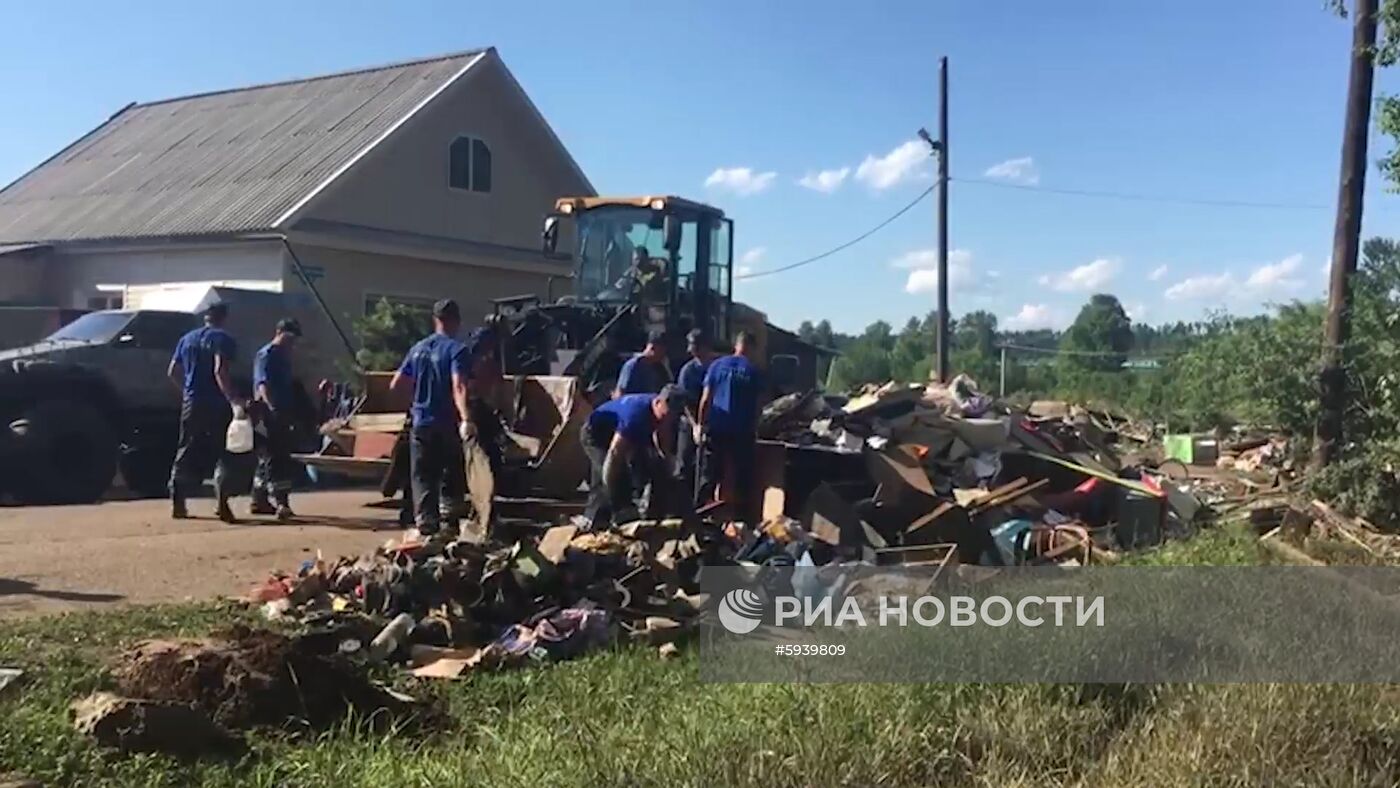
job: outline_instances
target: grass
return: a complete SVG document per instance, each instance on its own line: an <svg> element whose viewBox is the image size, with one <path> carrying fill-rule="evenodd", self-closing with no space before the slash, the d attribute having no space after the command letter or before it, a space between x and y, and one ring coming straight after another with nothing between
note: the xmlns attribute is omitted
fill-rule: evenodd
<svg viewBox="0 0 1400 788"><path fill-rule="evenodd" d="M226 786L688 785L931 785L982 786L1393 785L1400 781L1400 703L1387 687L1263 685L1214 686L928 685L713 685L700 683L694 654L664 662L650 649L623 647L550 668L479 675L458 683L401 684L403 689L442 700L453 723L427 736L375 734L354 719L308 743L270 732L252 735L252 751L240 761L178 761L164 756L124 756L94 747L71 730L66 709L71 700L106 684L102 661L122 645L147 636L202 634L240 614L211 605L139 608L0 623L0 664L22 666L28 675L0 696L0 770L17 770L51 785ZM1140 557L1144 563L1233 563L1254 560L1247 536L1222 529Z"/></svg>

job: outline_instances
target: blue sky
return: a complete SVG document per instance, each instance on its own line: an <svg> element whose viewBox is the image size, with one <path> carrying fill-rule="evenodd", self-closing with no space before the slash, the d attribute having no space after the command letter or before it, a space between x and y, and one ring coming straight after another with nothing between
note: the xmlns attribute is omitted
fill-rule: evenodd
<svg viewBox="0 0 1400 788"><path fill-rule="evenodd" d="M1092 291L1112 292L1146 322L1199 318L1212 308L1251 313L1267 303L1321 295L1331 238L1350 32L1348 24L1322 11L1320 0L1177 0L1171 3L1035 2L704 2L378 2L100 3L57 1L8 5L6 46L0 49L0 90L10 111L0 128L0 181L8 182L127 103L494 45L602 193L671 192L711 201L736 219L736 249L757 271L822 252L874 226L929 186L932 164L912 142L920 125L935 129L937 58L952 60L952 176L1052 189L1093 190L1296 205L1285 208L1224 207L1078 197L957 182L950 190L953 312L989 308L1013 328L1065 324ZM739 283L737 295L785 325L827 316L839 330L856 331L877 318L898 324L933 307L934 200L930 199L861 245L795 272ZM1365 232L1400 234L1397 205L1370 170ZM1382 73L1379 90L1394 89L1400 76ZM1376 137L1372 159L1390 143Z"/></svg>

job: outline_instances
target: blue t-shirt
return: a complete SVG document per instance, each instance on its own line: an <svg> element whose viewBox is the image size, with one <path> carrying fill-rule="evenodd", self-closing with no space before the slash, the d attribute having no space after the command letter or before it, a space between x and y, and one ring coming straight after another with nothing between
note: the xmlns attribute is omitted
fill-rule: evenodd
<svg viewBox="0 0 1400 788"><path fill-rule="evenodd" d="M180 365L183 372L183 396L186 401L210 401L223 398L223 394L219 388L214 375L214 360L216 356L221 358L226 365L233 362L236 351L236 343L228 333L217 327L205 326L195 329L182 336L175 348L172 360Z"/></svg>
<svg viewBox="0 0 1400 788"><path fill-rule="evenodd" d="M283 410L291 407L293 396L293 379L290 354L285 346L270 342L260 348L255 357L253 376L254 391L265 384L270 403L275 410Z"/></svg>
<svg viewBox="0 0 1400 788"><path fill-rule="evenodd" d="M711 362L703 362L697 358L692 358L682 366L677 376L677 384L686 394L692 407L698 405L703 391L705 377Z"/></svg>
<svg viewBox="0 0 1400 788"><path fill-rule="evenodd" d="M410 349L399 368L399 373L414 380L413 402L410 410L414 426L456 425L457 417L452 394L452 377L454 372L469 377L468 361L463 344L452 337L435 333L421 340Z"/></svg>
<svg viewBox="0 0 1400 788"><path fill-rule="evenodd" d="M744 434L753 432L756 426L760 388L759 371L749 360L741 356L731 355L714 360L707 371L704 380L704 387L711 391L709 409L706 418L706 427L708 431L719 434Z"/></svg>
<svg viewBox="0 0 1400 788"><path fill-rule="evenodd" d="M613 433L619 433L627 440L640 443L649 442L656 422L650 405L656 397L651 394L630 394L611 400L600 406L590 414L588 422L593 439L602 443L610 441Z"/></svg>
<svg viewBox="0 0 1400 788"><path fill-rule="evenodd" d="M666 382L665 370L660 363L650 361L638 354L626 361L620 371L616 387L624 394L659 393Z"/></svg>

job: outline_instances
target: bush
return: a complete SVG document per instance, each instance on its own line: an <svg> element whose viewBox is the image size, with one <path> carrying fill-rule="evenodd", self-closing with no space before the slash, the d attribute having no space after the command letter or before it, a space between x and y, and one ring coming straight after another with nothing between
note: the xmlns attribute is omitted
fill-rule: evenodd
<svg viewBox="0 0 1400 788"><path fill-rule="evenodd" d="M392 302L382 298L372 313L354 321L354 330L360 346L356 354L356 361L364 371L387 371L396 369L409 349L420 339L432 331L431 313L426 307Z"/></svg>

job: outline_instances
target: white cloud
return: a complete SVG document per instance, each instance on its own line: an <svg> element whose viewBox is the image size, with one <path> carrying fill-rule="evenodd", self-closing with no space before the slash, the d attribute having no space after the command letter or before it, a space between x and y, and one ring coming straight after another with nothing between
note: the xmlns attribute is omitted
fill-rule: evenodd
<svg viewBox="0 0 1400 788"><path fill-rule="evenodd" d="M737 278L742 278L751 275L754 271L754 269L748 266L739 265L735 268L734 275Z"/></svg>
<svg viewBox="0 0 1400 788"><path fill-rule="evenodd" d="M1148 280L1155 282L1162 280L1168 272L1168 265L1160 265L1151 271L1148 275Z"/></svg>
<svg viewBox="0 0 1400 788"><path fill-rule="evenodd" d="M882 157L868 155L856 170L855 177L874 190L883 190L926 174L931 157L929 149L926 144L915 138L903 143Z"/></svg>
<svg viewBox="0 0 1400 788"><path fill-rule="evenodd" d="M1039 173L1031 156L1007 160L992 166L983 173L985 177L997 179L1025 185L1038 185L1040 178Z"/></svg>
<svg viewBox="0 0 1400 788"><path fill-rule="evenodd" d="M740 266L752 267L762 261L766 256L767 251L766 247L758 246L749 249L742 254L739 259Z"/></svg>
<svg viewBox="0 0 1400 788"><path fill-rule="evenodd" d="M1218 275L1206 275L1187 278L1168 288L1165 292L1165 297L1170 300L1207 299L1226 297L1238 287L1232 273L1226 272Z"/></svg>
<svg viewBox="0 0 1400 788"><path fill-rule="evenodd" d="M1017 313L1002 320L1002 326L1009 330L1031 330L1057 328L1064 324L1063 317L1056 312L1052 307L1044 304L1023 304Z"/></svg>
<svg viewBox="0 0 1400 788"><path fill-rule="evenodd" d="M760 193L768 189L777 177L777 173L772 171L757 172L748 167L735 167L733 168L718 168L708 176L704 183L705 187L728 191L740 196L747 196Z"/></svg>
<svg viewBox="0 0 1400 788"><path fill-rule="evenodd" d="M1255 267L1242 279L1229 270L1217 274L1188 277L1166 289L1165 296L1171 300L1226 300L1243 303L1251 297L1267 297L1297 290L1305 284L1302 277L1304 256L1300 254L1293 254L1276 262Z"/></svg>
<svg viewBox="0 0 1400 788"><path fill-rule="evenodd" d="M1062 292L1085 292L1100 289L1109 283L1116 275L1121 265L1119 260L1110 258L1100 258L1053 277L1044 275L1038 280L1041 284Z"/></svg>
<svg viewBox="0 0 1400 788"><path fill-rule="evenodd" d="M1130 319L1137 322L1143 321L1146 317L1149 311L1147 306L1143 302L1139 301L1131 304L1124 305L1125 312Z"/></svg>
<svg viewBox="0 0 1400 788"><path fill-rule="evenodd" d="M1253 270L1244 284L1252 290L1264 292L1275 292L1295 289L1303 283L1295 276L1303 260L1303 254L1293 254L1276 263L1263 265Z"/></svg>
<svg viewBox="0 0 1400 788"><path fill-rule="evenodd" d="M799 185L811 190L826 194L830 194L838 190L848 177L851 171L851 167L842 167L838 169L823 170L815 173L810 172L798 181Z"/></svg>
<svg viewBox="0 0 1400 788"><path fill-rule="evenodd" d="M892 261L891 265L896 268L909 270L905 288L906 293L915 294L929 292L936 292L938 286L937 249L924 249L909 252ZM973 254L967 249L954 249L949 251L948 260L950 288L961 290L966 289L973 285L976 279L972 266Z"/></svg>

